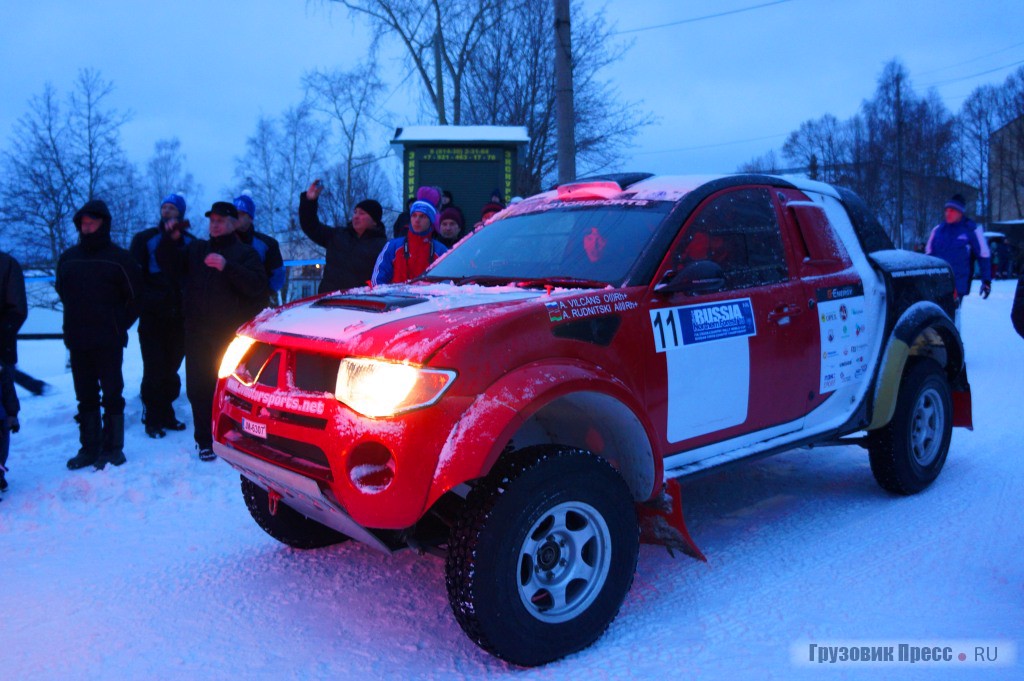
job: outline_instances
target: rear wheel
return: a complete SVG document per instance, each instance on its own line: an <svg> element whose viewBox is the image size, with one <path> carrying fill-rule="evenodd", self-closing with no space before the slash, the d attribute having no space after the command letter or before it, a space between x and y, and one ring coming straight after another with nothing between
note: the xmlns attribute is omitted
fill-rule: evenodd
<svg viewBox="0 0 1024 681"><path fill-rule="evenodd" d="M890 492L907 495L921 491L937 478L945 462L950 444L952 425L952 404L949 385L942 368L932 359L912 359L904 372L893 417L887 426L872 433L869 443L869 453L872 472L879 485Z"/></svg>
<svg viewBox="0 0 1024 681"><path fill-rule="evenodd" d="M324 525L301 514L282 502L277 504L276 513L271 515L268 492L244 476L241 476L241 487L247 508L255 521L268 535L293 548L304 549L318 548L346 541L348 537Z"/></svg>
<svg viewBox="0 0 1024 681"><path fill-rule="evenodd" d="M622 477L604 460L584 451L560 447L532 447L514 455L471 492L451 535L445 572L450 604L461 627L474 642L497 657L522 666L540 665L579 650L594 642L614 619L632 583L638 555L639 532L633 499Z"/></svg>

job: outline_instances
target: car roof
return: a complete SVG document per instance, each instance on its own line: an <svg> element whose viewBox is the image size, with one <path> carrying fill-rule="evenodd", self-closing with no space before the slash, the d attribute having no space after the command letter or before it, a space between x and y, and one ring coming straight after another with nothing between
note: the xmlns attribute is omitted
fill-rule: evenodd
<svg viewBox="0 0 1024 681"><path fill-rule="evenodd" d="M829 196L841 200L838 190L831 185L800 176L756 174L713 174L695 175L660 175L647 177L631 183L617 183L613 176L602 176L582 179L576 182L566 183L546 192L530 197L531 201L546 201L564 199L571 194L578 200L637 199L677 201L699 189L705 188L705 193L732 186L752 184L767 184L771 186L787 187ZM586 192L588 187L595 191ZM630 174L621 174L624 178Z"/></svg>

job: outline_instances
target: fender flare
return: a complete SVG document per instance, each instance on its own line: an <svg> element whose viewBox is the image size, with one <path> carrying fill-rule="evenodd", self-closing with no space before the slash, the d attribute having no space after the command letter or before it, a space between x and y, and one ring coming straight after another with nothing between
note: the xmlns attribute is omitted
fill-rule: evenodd
<svg viewBox="0 0 1024 681"><path fill-rule="evenodd" d="M640 404L635 401L630 390L618 379L598 367L579 362L567 363L536 362L521 367L501 377L476 398L449 435L439 455L427 501L427 508L449 491L461 484L488 474L505 449L506 444L524 424L544 408L560 398L576 395L590 395L609 404L617 403L643 433L647 451L639 453L642 470L625 473L620 470L637 500L647 500L660 491L663 473L662 462L656 454L654 430Z"/></svg>
<svg viewBox="0 0 1024 681"><path fill-rule="evenodd" d="M953 321L939 305L928 301L920 301L910 306L897 320L882 356L875 387L871 420L866 430L873 430L887 425L894 413L902 376L908 360L913 355L920 354L915 344L927 329L932 329L938 334L946 351L944 367L954 389L966 388L966 376L962 341Z"/></svg>

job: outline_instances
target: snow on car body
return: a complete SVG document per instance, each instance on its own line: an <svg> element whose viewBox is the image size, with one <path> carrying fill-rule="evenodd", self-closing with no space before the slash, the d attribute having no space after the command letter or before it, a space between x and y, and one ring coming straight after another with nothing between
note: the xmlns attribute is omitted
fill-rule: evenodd
<svg viewBox="0 0 1024 681"><path fill-rule="evenodd" d="M962 346L952 321L953 293L948 265L927 256L895 251L857 196L824 184L764 176L716 178L650 177L623 187L609 180L564 186L510 207L440 260L417 282L330 294L268 311L243 327L224 360L215 400L215 450L242 474L246 502L260 526L286 544L313 547L351 537L387 551L409 545L447 554L448 591L456 617L473 640L499 657L521 664L540 664L590 644L612 620L629 588L636 562L637 508L643 521L660 518L677 530L681 547L700 557L679 512L652 509L679 488L665 481L729 462L870 431L856 441L869 447L874 475L886 490L915 493L939 475L948 448L951 425L970 425L970 402Z"/></svg>

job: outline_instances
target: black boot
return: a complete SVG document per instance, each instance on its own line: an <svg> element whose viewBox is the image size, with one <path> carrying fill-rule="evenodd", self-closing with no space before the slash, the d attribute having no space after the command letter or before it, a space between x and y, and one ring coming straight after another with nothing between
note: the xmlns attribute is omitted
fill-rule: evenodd
<svg viewBox="0 0 1024 681"><path fill-rule="evenodd" d="M94 465L97 470L102 470L107 463L117 466L123 465L126 461L123 451L124 443L124 414L108 414L103 416L103 438L102 453Z"/></svg>
<svg viewBox="0 0 1024 681"><path fill-rule="evenodd" d="M152 438L157 439L163 438L166 434L162 426L162 420L151 414L146 410L144 410L142 421L145 426L145 431L146 435Z"/></svg>
<svg viewBox="0 0 1024 681"><path fill-rule="evenodd" d="M102 433L100 411L78 413L75 418L79 425L81 447L76 455L67 461L67 467L71 470L76 470L95 464L101 453L102 445Z"/></svg>

